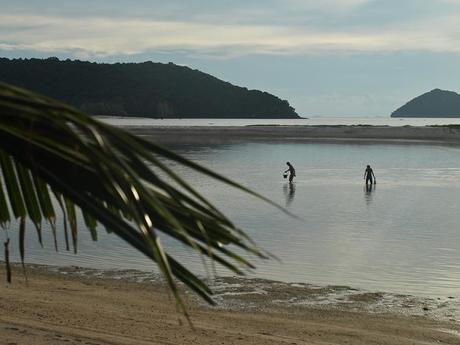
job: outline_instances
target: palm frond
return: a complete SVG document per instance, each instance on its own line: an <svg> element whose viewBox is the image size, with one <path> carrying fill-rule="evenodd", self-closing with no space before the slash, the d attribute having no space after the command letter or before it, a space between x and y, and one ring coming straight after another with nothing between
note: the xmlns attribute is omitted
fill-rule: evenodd
<svg viewBox="0 0 460 345"><path fill-rule="evenodd" d="M214 172L150 142L90 117L69 106L55 100L10 85L0 84L0 199L0 227L10 223L13 218L20 220L20 253L23 261L25 250L24 246L25 218L31 219L37 231L38 241L42 242L41 229L43 220L49 222L53 231L56 249L56 211L53 206L51 194L56 199L63 213L67 248L69 249L68 229L72 242L73 249L77 253L77 228L84 224L77 224L76 207L82 210L84 222L93 239L97 240L96 225L100 224L154 261L165 278L178 303L183 307L177 288L175 278L184 283L207 301L213 303L210 289L196 275L170 256L160 241L159 232L186 245L237 274L241 274L254 267L246 258L236 253L236 247L259 258L267 257L240 228L236 226L221 212L171 169L166 162L173 161L269 202L261 196ZM7 255L9 247L5 244Z"/></svg>

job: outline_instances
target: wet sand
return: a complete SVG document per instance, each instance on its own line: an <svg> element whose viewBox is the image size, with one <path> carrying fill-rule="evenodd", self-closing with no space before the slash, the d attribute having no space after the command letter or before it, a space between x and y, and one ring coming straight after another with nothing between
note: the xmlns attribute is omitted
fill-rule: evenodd
<svg viewBox="0 0 460 345"><path fill-rule="evenodd" d="M193 330L176 311L175 305L161 283L155 282L135 282L123 279L87 277L70 273L66 271L54 272L42 267L32 266L28 268L29 281L26 285L19 266L13 266L14 280L11 286L3 280L0 285L0 344L84 344L88 345L107 344L306 344L460 344L460 324L455 321L438 321L425 316L409 316L396 313L374 313L352 308L321 308L310 305L278 305L260 302L274 297L269 294L262 298L240 297L245 303L236 307L225 306L212 307L206 306L191 297L186 298L194 327ZM362 295L361 299L374 299L374 295ZM278 290L278 296L288 291ZM3 267L0 273L4 277Z"/></svg>
<svg viewBox="0 0 460 345"><path fill-rule="evenodd" d="M219 126L200 126L182 127L176 126L154 127L146 127L126 126L125 128L140 136L151 138L158 142L181 142L194 141L205 142L247 140L314 140L318 141L325 140L378 142L382 141L389 142L393 141L398 142L402 141L425 142L460 143L460 127L450 126L417 127L411 126L396 127L392 126L368 126L364 125L350 126L317 126L293 125L289 126L269 125L259 125L255 126L241 126L237 127Z"/></svg>

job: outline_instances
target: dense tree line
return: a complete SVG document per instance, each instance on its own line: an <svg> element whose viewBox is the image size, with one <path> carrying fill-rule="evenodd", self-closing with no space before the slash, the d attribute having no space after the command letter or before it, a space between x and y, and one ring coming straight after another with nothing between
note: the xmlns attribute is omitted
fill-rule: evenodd
<svg viewBox="0 0 460 345"><path fill-rule="evenodd" d="M95 63L67 59L63 61L56 58L40 59L12 59L0 58L0 81L27 88L67 102L88 113L102 115L139 116L165 118L295 118L299 117L288 102L266 92L235 86L205 73L172 63L166 64L149 62L139 63L117 63L113 64Z"/></svg>

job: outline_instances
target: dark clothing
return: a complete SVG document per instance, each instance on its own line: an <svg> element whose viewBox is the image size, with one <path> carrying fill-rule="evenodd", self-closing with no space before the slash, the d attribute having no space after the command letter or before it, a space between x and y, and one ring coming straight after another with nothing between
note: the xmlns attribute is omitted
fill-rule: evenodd
<svg viewBox="0 0 460 345"><path fill-rule="evenodd" d="M367 167L365 171L364 177L365 175L366 185L369 184L367 183L373 184L373 177L375 180L375 176L372 169L373 168Z"/></svg>
<svg viewBox="0 0 460 345"><path fill-rule="evenodd" d="M288 170L286 170L287 173L288 171L290 175L289 176L289 182L292 182L293 179L296 175L294 167L291 165L290 164Z"/></svg>
<svg viewBox="0 0 460 345"><path fill-rule="evenodd" d="M290 176L289 177L289 182L292 182L293 179L296 175L295 170L293 166L290 166L289 169Z"/></svg>

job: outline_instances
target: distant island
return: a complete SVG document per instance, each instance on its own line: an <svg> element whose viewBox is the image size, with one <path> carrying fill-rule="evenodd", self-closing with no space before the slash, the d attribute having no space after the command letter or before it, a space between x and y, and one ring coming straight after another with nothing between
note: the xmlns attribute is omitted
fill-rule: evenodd
<svg viewBox="0 0 460 345"><path fill-rule="evenodd" d="M293 107L286 101L266 92L239 87L197 70L171 63L166 64L149 62L139 63L117 63L113 64L88 62L76 60L60 60L56 58L38 59L14 59L0 58L0 81L29 89L66 102L90 114L97 115L128 116L159 118L300 118Z"/></svg>
<svg viewBox="0 0 460 345"><path fill-rule="evenodd" d="M415 98L410 101L392 113L390 117L413 117L436 118L450 117L453 118L460 117L460 95L454 92L438 89L434 89Z"/></svg>

